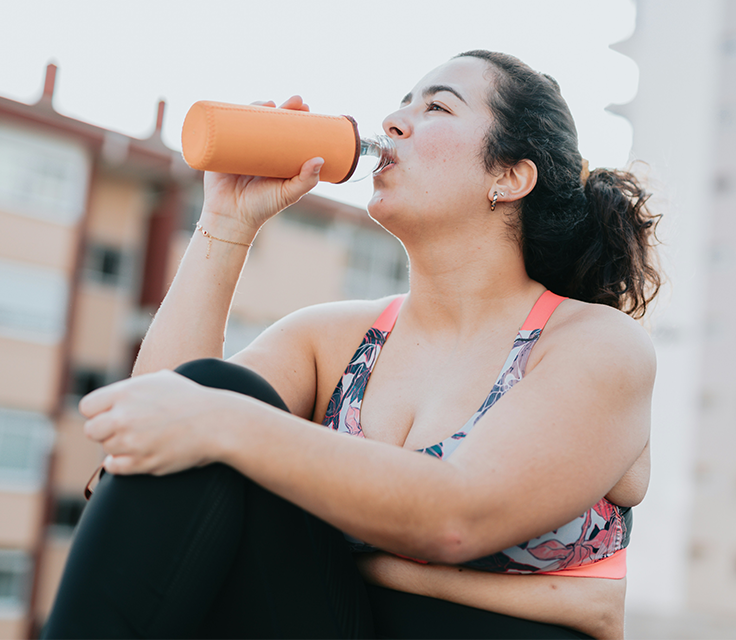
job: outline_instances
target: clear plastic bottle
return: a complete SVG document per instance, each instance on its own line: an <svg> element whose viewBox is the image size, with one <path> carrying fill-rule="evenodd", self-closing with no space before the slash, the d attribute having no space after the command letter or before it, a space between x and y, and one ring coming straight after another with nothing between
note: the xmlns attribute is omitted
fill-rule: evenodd
<svg viewBox="0 0 736 640"><path fill-rule="evenodd" d="M370 174L377 174L396 160L396 147L393 139L386 135L383 134L370 137L361 138L361 142L360 157L373 157L377 159L366 175L358 175L358 172L354 173L350 180L351 182L363 179Z"/></svg>
<svg viewBox="0 0 736 640"><path fill-rule="evenodd" d="M297 175L303 163L310 158L319 156L325 160L319 180L336 183L346 182L354 175L360 157L374 157L378 160L365 175L379 172L395 160L395 146L392 139L384 135L361 139L355 120L348 116L331 116L278 108L200 101L191 107L185 119L182 132L182 146L184 158L191 167L199 170L283 178L289 178Z"/></svg>

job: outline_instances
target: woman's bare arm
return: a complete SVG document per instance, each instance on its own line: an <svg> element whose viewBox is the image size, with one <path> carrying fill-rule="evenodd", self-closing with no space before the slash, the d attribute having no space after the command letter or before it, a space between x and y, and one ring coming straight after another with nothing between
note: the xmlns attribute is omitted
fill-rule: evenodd
<svg viewBox="0 0 736 640"><path fill-rule="evenodd" d="M599 639L618 640L623 639L626 579L583 578L546 575L512 575L478 571L464 567L441 565L424 565L381 552L355 555L359 571L366 582L391 589L413 593L538 622L569 627Z"/></svg>
<svg viewBox="0 0 736 640"><path fill-rule="evenodd" d="M234 293L247 255L248 245L252 243L262 225L270 218L299 199L317 184L323 160L315 157L304 164L299 175L287 180L213 173L205 173L204 180L205 199L200 220L203 229L216 238L226 239L229 243L208 238L196 230L172 284L142 344L133 372L133 376L165 369L172 369L186 361L204 357L222 357L225 330ZM308 110L300 98L294 95L281 108ZM272 103L260 103L266 106L276 106Z"/></svg>
<svg viewBox="0 0 736 640"><path fill-rule="evenodd" d="M553 529L572 520L606 494L640 455L648 439L650 399L654 370L653 355L637 324L613 317L573 324L546 347L545 355L524 380L502 398L447 460L442 461L385 443L342 436L238 394L202 388L172 374L146 380L121 382L85 397L81 409L89 417L87 432L115 457L107 462L112 473L166 473L217 460L229 464L255 481L341 529L386 550L451 565L493 553Z"/></svg>
<svg viewBox="0 0 736 640"><path fill-rule="evenodd" d="M145 337L138 355L133 371L133 376L165 369L173 369L184 362L198 358L211 357L222 358L225 330L233 297L247 254L248 247L213 241L209 259L206 258L208 240L199 232L194 233L172 284ZM216 222L203 213L202 222L217 237L234 237L243 242L252 242L256 232L238 234L230 233L224 228L221 232Z"/></svg>

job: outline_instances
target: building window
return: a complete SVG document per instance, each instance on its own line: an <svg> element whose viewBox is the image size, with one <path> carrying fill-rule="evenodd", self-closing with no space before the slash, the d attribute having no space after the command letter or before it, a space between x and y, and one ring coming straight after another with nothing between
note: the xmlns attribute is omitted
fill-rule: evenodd
<svg viewBox="0 0 736 640"><path fill-rule="evenodd" d="M52 221L58 224L69 226L76 224L84 210L86 197L90 162L87 152L81 147L67 140L23 129L17 126L0 125L0 206L11 212Z"/></svg>
<svg viewBox="0 0 736 640"><path fill-rule="evenodd" d="M280 214L280 219L295 225L310 228L324 233L332 227L333 223L332 219L327 215L322 215L311 213L295 207L289 207Z"/></svg>
<svg viewBox="0 0 736 640"><path fill-rule="evenodd" d="M390 235L361 229L356 229L352 235L349 251L349 265L346 273L345 288L347 297L374 299L408 290L408 274L407 265L408 259L404 250L400 243Z"/></svg>
<svg viewBox="0 0 736 640"><path fill-rule="evenodd" d="M85 259L85 271L88 279L101 284L112 286L118 286L125 283L127 274L127 261L123 252L119 248L98 244L90 244L87 248Z"/></svg>
<svg viewBox="0 0 736 640"><path fill-rule="evenodd" d="M69 286L65 274L54 269L8 260L0 259L0 328L5 332L22 333L21 339L55 342L61 339L65 331L68 293Z"/></svg>
<svg viewBox="0 0 736 640"><path fill-rule="evenodd" d="M77 525L87 502L81 497L62 496L57 498L55 505L54 518L53 516L52 525L64 530L70 531Z"/></svg>
<svg viewBox="0 0 736 640"><path fill-rule="evenodd" d="M80 397L84 396L93 391L108 384L108 376L105 370L92 368L78 367L72 373L71 379L70 394L74 396Z"/></svg>
<svg viewBox="0 0 736 640"><path fill-rule="evenodd" d="M722 48L724 54L729 57L736 57L736 36L730 36L723 39Z"/></svg>
<svg viewBox="0 0 736 640"><path fill-rule="evenodd" d="M0 408L0 485L12 489L38 490L43 484L46 472L47 460L54 440L54 430L51 422L46 416L37 413Z"/></svg>
<svg viewBox="0 0 736 640"><path fill-rule="evenodd" d="M18 550L0 549L0 611L21 612L26 611L31 574L31 561L28 554Z"/></svg>

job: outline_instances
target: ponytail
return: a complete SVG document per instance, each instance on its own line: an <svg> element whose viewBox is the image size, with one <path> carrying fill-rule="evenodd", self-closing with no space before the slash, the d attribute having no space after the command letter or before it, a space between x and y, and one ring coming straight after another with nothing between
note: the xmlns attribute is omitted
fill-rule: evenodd
<svg viewBox="0 0 736 640"><path fill-rule="evenodd" d="M661 216L650 214L646 205L649 195L631 172L597 169L590 174L585 187L589 227L583 250L574 264L569 285L571 294L582 300L610 305L638 319L645 314L647 306L657 294L661 285L661 278L657 268L654 247L656 240L656 227Z"/></svg>
<svg viewBox="0 0 736 640"><path fill-rule="evenodd" d="M533 70L515 57L500 53L478 50L464 53L457 57L475 57L486 61L494 70L488 97L493 123L487 133L483 153L486 169L492 173L500 167L510 167L527 158L537 166L538 178L535 187L521 202L518 218L510 221L520 240L528 275L555 293L584 301L612 306L636 318L641 318L662 284L656 265L656 226L660 217L649 212L645 204L649 196L632 173L603 169L593 170L582 184L583 161L577 147L577 134L572 116L555 79Z"/></svg>

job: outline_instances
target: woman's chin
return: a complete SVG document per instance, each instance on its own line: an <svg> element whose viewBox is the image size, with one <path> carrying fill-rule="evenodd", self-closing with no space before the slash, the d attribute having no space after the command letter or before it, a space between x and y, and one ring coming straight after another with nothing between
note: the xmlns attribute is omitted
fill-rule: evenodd
<svg viewBox="0 0 736 640"><path fill-rule="evenodd" d="M370 216L373 217L375 213L384 208L384 197L378 189L374 189L374 191L371 197L366 206L366 208Z"/></svg>
<svg viewBox="0 0 736 640"><path fill-rule="evenodd" d="M390 219L393 211L395 207L392 207L386 198L379 193L374 193L374 194L368 203L366 208L370 217L380 224L384 221Z"/></svg>
<svg viewBox="0 0 736 640"><path fill-rule="evenodd" d="M367 205L367 209L372 216L375 214L378 215L380 211L396 208L396 199L395 195L381 185L374 183L374 188L373 193Z"/></svg>

